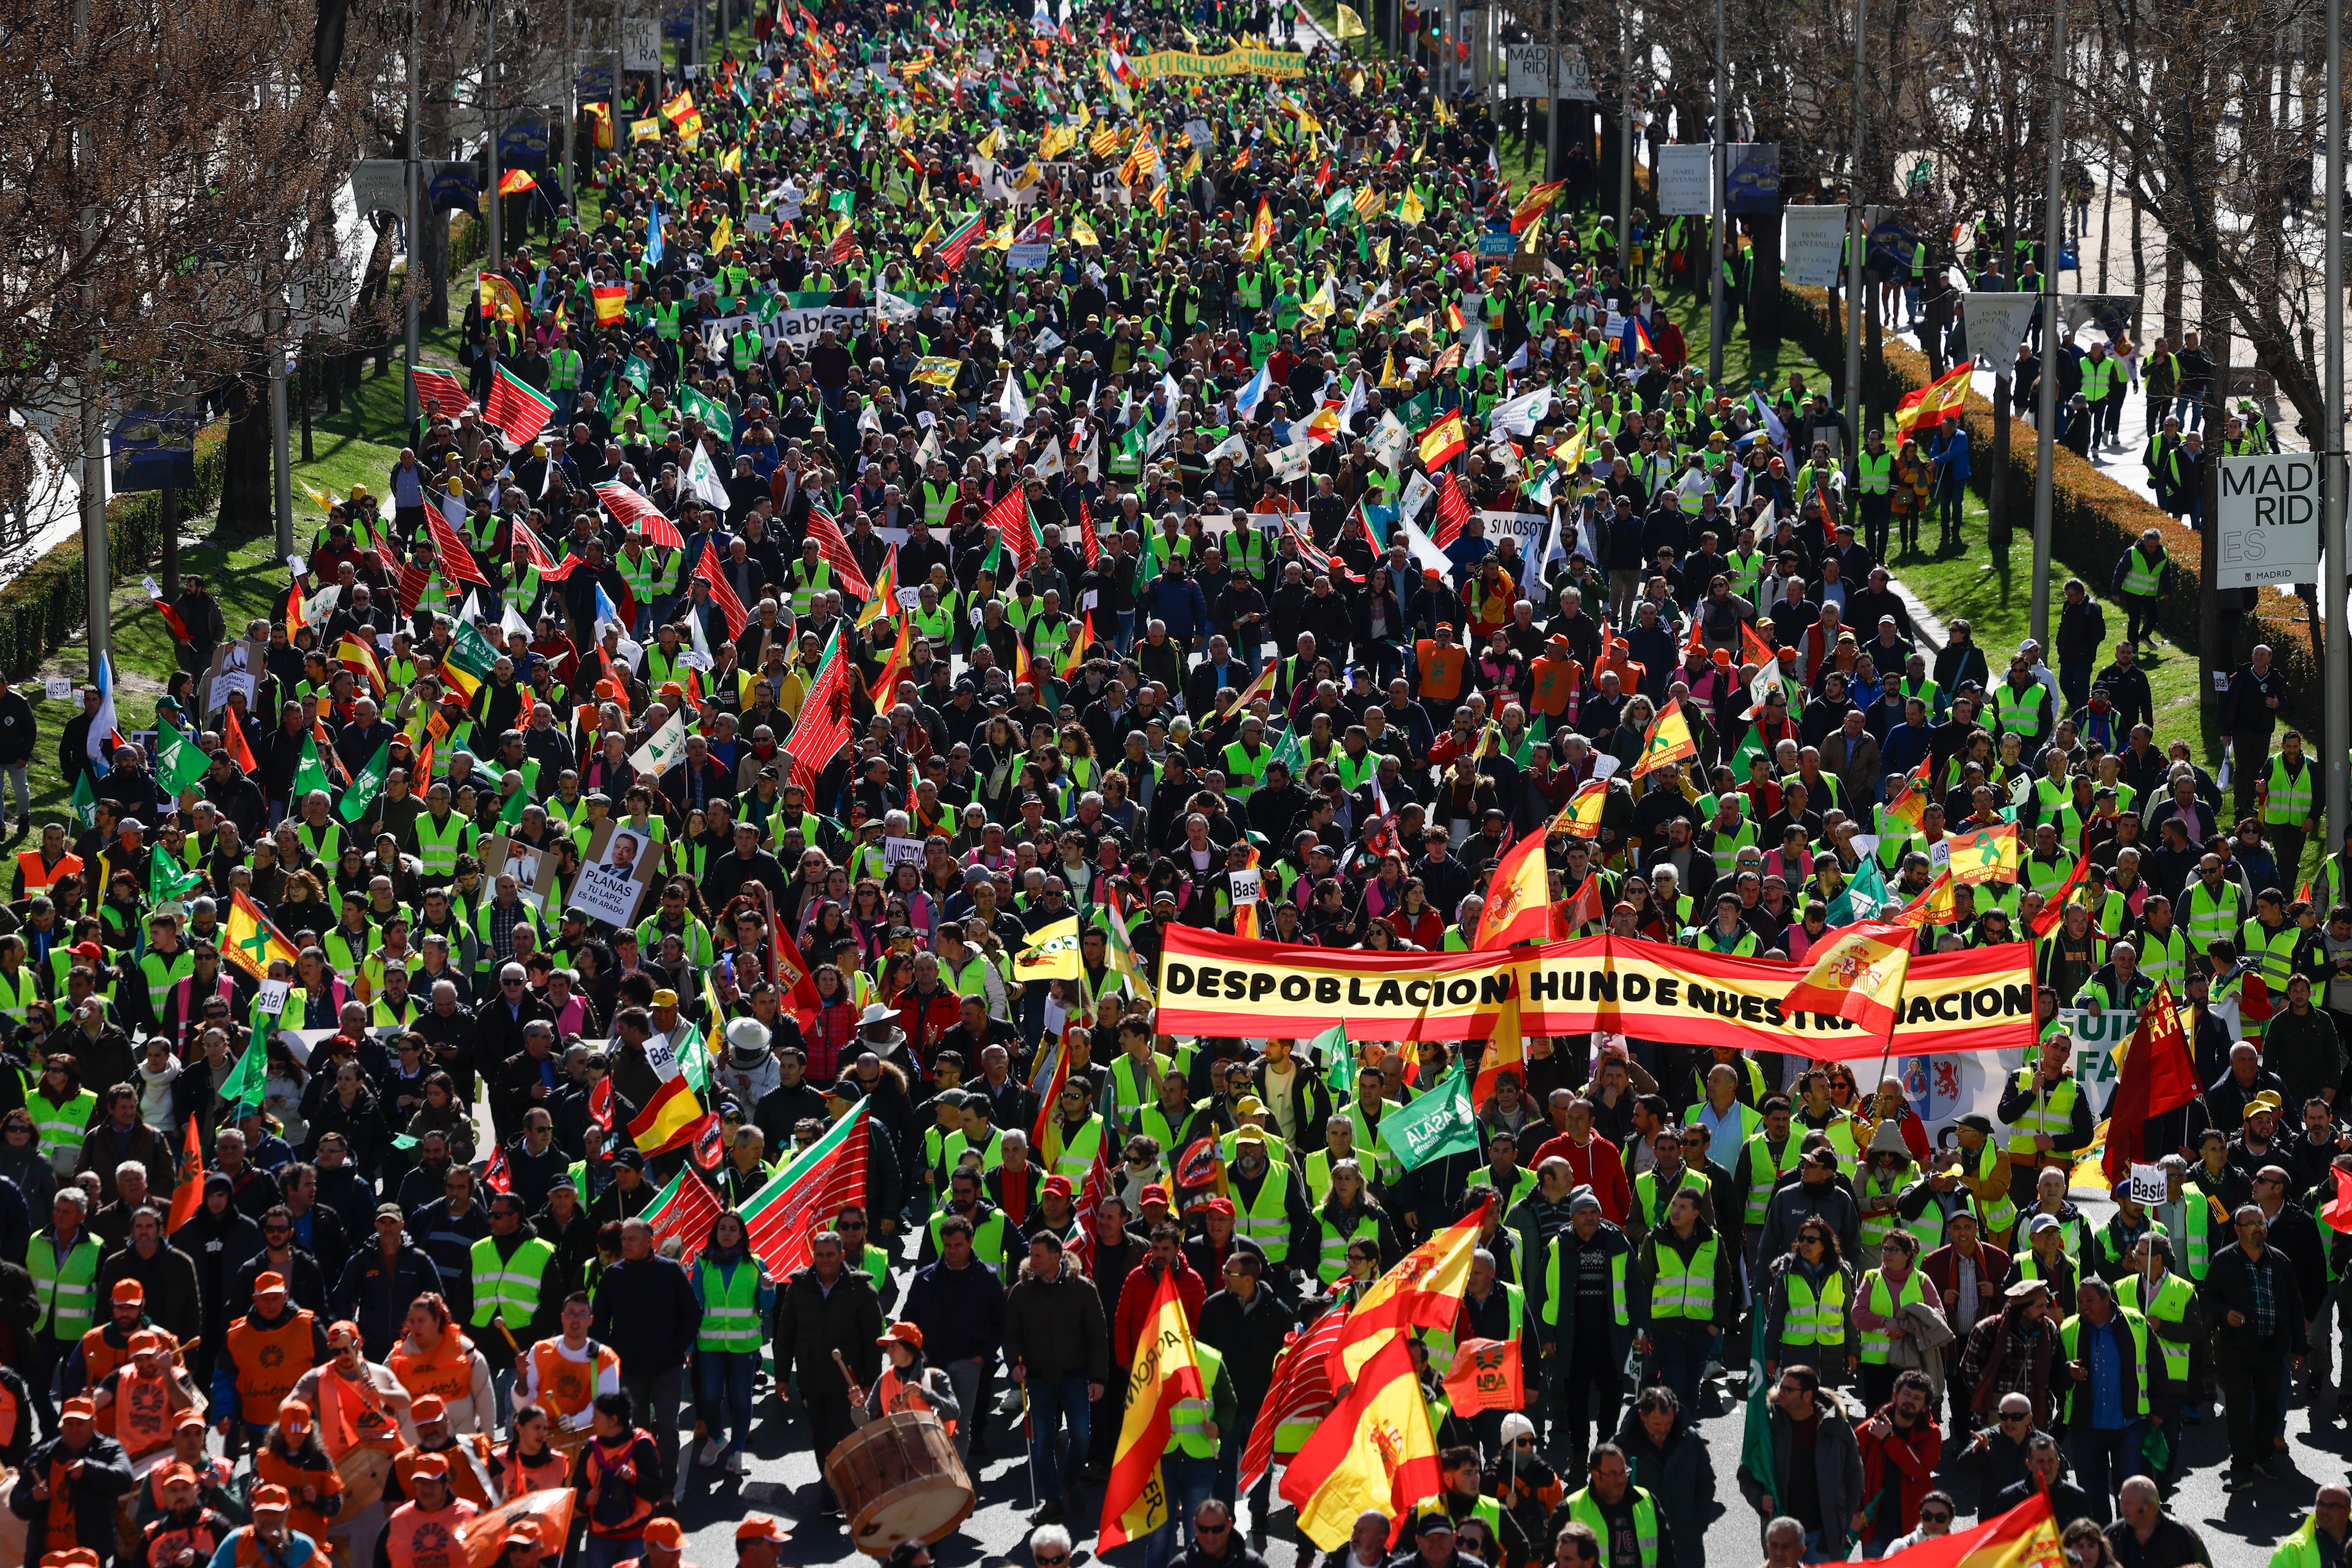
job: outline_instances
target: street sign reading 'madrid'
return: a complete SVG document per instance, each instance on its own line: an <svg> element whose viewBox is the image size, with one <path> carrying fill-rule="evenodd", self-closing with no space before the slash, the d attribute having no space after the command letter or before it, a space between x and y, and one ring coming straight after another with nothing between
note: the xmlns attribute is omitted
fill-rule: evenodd
<svg viewBox="0 0 2352 1568"><path fill-rule="evenodd" d="M2314 582L2317 580L2321 542L2321 479L2319 459L2308 452L2221 458L2219 468L2217 585L2223 589Z"/></svg>

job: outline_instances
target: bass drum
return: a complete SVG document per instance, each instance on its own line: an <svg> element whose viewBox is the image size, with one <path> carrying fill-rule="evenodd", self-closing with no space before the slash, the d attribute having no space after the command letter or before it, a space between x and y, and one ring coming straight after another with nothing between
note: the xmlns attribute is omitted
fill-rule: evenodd
<svg viewBox="0 0 2352 1568"><path fill-rule="evenodd" d="M948 1433L934 1413L909 1410L875 1420L840 1442L827 1459L824 1473L848 1524L852 1542L859 1551L880 1559L907 1540L933 1544L951 1532L974 1511L975 1492Z"/></svg>
<svg viewBox="0 0 2352 1568"><path fill-rule="evenodd" d="M359 1446L347 1450L335 1465L344 1487L344 1500L339 1519L348 1521L382 1499L394 1467L392 1453L373 1446Z"/></svg>

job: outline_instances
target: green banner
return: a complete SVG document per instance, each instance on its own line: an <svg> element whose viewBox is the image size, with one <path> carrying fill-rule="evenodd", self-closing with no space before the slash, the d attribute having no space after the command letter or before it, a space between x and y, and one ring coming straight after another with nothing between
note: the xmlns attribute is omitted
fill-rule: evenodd
<svg viewBox="0 0 2352 1568"><path fill-rule="evenodd" d="M1381 1134L1403 1167L1411 1171L1443 1156L1477 1152L1479 1141L1468 1076L1458 1066L1428 1092L1400 1110L1389 1113L1381 1122Z"/></svg>

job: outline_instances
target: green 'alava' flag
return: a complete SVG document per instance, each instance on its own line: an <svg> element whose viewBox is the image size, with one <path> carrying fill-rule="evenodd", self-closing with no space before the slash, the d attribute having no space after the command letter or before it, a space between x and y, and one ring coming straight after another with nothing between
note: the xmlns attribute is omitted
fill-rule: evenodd
<svg viewBox="0 0 2352 1568"><path fill-rule="evenodd" d="M159 773L168 795L175 796L197 785L208 771L209 758L166 718L159 717L158 729Z"/></svg>
<svg viewBox="0 0 2352 1568"><path fill-rule="evenodd" d="M383 789L389 771L389 743L388 740L344 791L338 805L338 814L346 824L356 824L365 816Z"/></svg>

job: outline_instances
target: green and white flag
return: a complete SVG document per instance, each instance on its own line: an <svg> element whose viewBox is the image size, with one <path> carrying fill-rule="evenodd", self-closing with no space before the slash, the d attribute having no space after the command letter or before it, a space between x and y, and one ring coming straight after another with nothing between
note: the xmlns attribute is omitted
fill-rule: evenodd
<svg viewBox="0 0 2352 1568"><path fill-rule="evenodd" d="M204 882L202 874L186 869L168 849L159 845L152 852L149 896L153 902L159 904L184 900Z"/></svg>
<svg viewBox="0 0 2352 1568"><path fill-rule="evenodd" d="M69 803L79 830L88 831L94 828L97 801L92 784L92 774L86 769L78 780L71 794Z"/></svg>
<svg viewBox="0 0 2352 1568"><path fill-rule="evenodd" d="M1325 1065L1325 1081L1336 1102L1353 1099L1356 1089L1356 1054L1342 1025L1336 1026L1307 1043L1309 1047Z"/></svg>
<svg viewBox="0 0 2352 1568"><path fill-rule="evenodd" d="M315 736L306 734L304 745L292 783L292 795L298 803L313 791L325 791L331 789L331 778L317 751Z"/></svg>
<svg viewBox="0 0 2352 1568"><path fill-rule="evenodd" d="M732 442L734 435L732 419L723 405L703 395L691 386L682 384L679 391L679 405L682 412L700 419L723 440Z"/></svg>
<svg viewBox="0 0 2352 1568"><path fill-rule="evenodd" d="M167 794L174 797L196 785L203 780L209 767L209 758L167 719L159 717L157 735L159 774Z"/></svg>
<svg viewBox="0 0 2352 1568"><path fill-rule="evenodd" d="M267 1079L266 1045L269 1033L260 1017L257 1016L247 1050L243 1053L220 1089L222 1100L235 1109L231 1120L239 1119L249 1110L257 1112L264 1108Z"/></svg>
<svg viewBox="0 0 2352 1568"><path fill-rule="evenodd" d="M387 740L344 792L338 805L338 814L346 824L355 824L362 820L382 793L388 776L389 763L389 743Z"/></svg>
<svg viewBox="0 0 2352 1568"><path fill-rule="evenodd" d="M1475 1152L1479 1147L1476 1118L1472 1103L1470 1076L1458 1065L1431 1090L1402 1108L1390 1112L1381 1122L1381 1135L1404 1169L1414 1170L1433 1160L1449 1155Z"/></svg>
<svg viewBox="0 0 2352 1568"><path fill-rule="evenodd" d="M687 732L682 714L674 715L629 758L631 765L640 776L649 776L657 780L682 758L687 742Z"/></svg>

